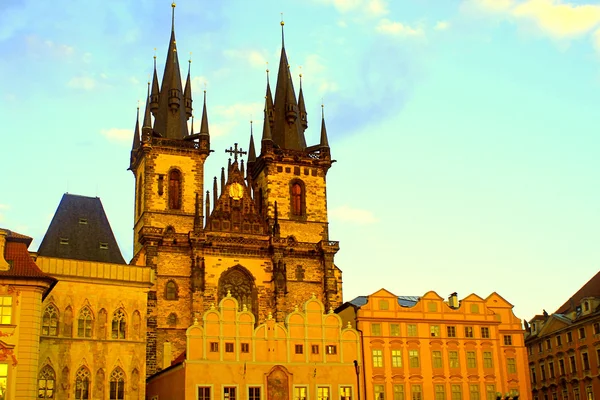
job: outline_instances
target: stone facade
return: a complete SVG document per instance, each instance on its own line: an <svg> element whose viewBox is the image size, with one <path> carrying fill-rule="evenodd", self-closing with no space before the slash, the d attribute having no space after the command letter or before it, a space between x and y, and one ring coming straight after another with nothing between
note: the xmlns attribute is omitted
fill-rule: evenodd
<svg viewBox="0 0 600 400"><path fill-rule="evenodd" d="M284 400L292 398L327 398L352 399L357 393L359 382L358 370L354 365L360 361L360 341L358 332L351 327L344 327L339 316L331 312L326 313L322 302L313 297L287 315L285 322L278 322L270 316L256 327L254 315L243 306L241 312L237 300L232 297L225 297L218 305L210 308L186 331L187 345L187 354L148 380L147 395L149 399L215 399L222 398Z"/></svg>
<svg viewBox="0 0 600 400"><path fill-rule="evenodd" d="M400 298L382 288L355 305L350 302L338 310L343 320L356 324L358 330L362 332L362 345L364 358L365 400L374 400L410 398L414 400L450 398L462 398L494 400L498 397L530 399L530 388L527 373L527 358L521 321L513 315L511 304L494 292L485 299L473 294L459 301L454 294L447 302L434 292L429 292L419 298L411 299Z"/></svg>
<svg viewBox="0 0 600 400"><path fill-rule="evenodd" d="M145 400L145 379L146 328L145 319L147 294L154 281L154 273L151 269L134 266L44 257L39 256L36 261L43 271L57 278L59 282L44 302L37 320L41 328L41 338L39 346L39 377L54 377L55 394L52 398L61 399L75 398L108 399L111 381L117 389L122 389L125 400Z"/></svg>

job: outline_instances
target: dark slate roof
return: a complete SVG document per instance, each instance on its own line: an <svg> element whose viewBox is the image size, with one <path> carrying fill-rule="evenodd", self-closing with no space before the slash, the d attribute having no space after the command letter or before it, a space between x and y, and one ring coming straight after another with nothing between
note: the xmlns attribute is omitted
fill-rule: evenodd
<svg viewBox="0 0 600 400"><path fill-rule="evenodd" d="M99 198L82 196L65 193L62 198L48 229L40 245L38 252L39 256L122 264L126 264L121 254L103 207Z"/></svg>
<svg viewBox="0 0 600 400"><path fill-rule="evenodd" d="M4 257L11 267L5 271L0 270L0 278L24 279L39 280L47 281L50 285L43 295L44 298L50 292L57 282L57 280L44 272L36 265L29 253L28 248L33 238L4 229L7 233L6 238L6 244Z"/></svg>
<svg viewBox="0 0 600 400"><path fill-rule="evenodd" d="M564 303L555 313L560 314L565 314L581 303L582 299L588 297L600 297L600 272L595 275Z"/></svg>
<svg viewBox="0 0 600 400"><path fill-rule="evenodd" d="M398 296L398 304L404 307L413 307L419 301L420 297L418 296ZM359 296L354 299L348 302L355 306L360 307L366 304L368 300L368 296Z"/></svg>

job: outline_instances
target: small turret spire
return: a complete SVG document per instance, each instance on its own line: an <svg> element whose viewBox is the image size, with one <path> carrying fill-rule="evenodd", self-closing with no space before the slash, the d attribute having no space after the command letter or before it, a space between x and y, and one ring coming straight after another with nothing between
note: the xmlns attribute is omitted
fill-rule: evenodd
<svg viewBox="0 0 600 400"><path fill-rule="evenodd" d="M262 140L263 143L267 141L270 142L272 141L271 127L270 126L268 112L268 97L267 97L265 102L264 119L263 129Z"/></svg>
<svg viewBox="0 0 600 400"><path fill-rule="evenodd" d="M150 105L150 109L153 115L156 117L156 113L158 109L159 105L159 96L160 92L157 74L156 55L156 47L155 49L155 53L153 57L154 61L153 75L152 84L151 96Z"/></svg>
<svg viewBox="0 0 600 400"><path fill-rule="evenodd" d="M213 202L216 207L218 197L217 186L217 178L215 175L213 183Z"/></svg>
<svg viewBox="0 0 600 400"><path fill-rule="evenodd" d="M139 148L141 143L140 138L139 114L139 100L138 103L136 118L136 122L134 130L134 134L132 148L132 152L133 152Z"/></svg>
<svg viewBox="0 0 600 400"><path fill-rule="evenodd" d="M151 125L152 123L151 118L150 91L150 82L148 82L147 95L146 104L142 128L143 132L145 127L146 129L150 128L151 130Z"/></svg>
<svg viewBox="0 0 600 400"><path fill-rule="evenodd" d="M205 203L206 210L205 215L206 213L206 219L205 226L209 225L208 224L208 219L210 215L210 193L207 189L206 194L206 205Z"/></svg>
<svg viewBox="0 0 600 400"><path fill-rule="evenodd" d="M300 73L299 76L300 80L300 84L299 97L298 104L300 120L301 125L303 129L303 133L307 128L308 126L307 119L307 115L304 98L303 94L302 81L302 73Z"/></svg>
<svg viewBox="0 0 600 400"><path fill-rule="evenodd" d="M249 145L248 158L248 164L252 163L256 161L256 154L253 136L253 121L250 121L251 127L250 141Z"/></svg>
<svg viewBox="0 0 600 400"><path fill-rule="evenodd" d="M322 122L321 126L320 147L323 148L329 148L327 133L325 124L324 115L324 106L322 103Z"/></svg>
<svg viewBox="0 0 600 400"><path fill-rule="evenodd" d="M269 123L271 126L271 128L273 128L274 122L274 107L273 98L270 86L269 72L268 68L266 70L267 80L266 99L266 103L265 107L268 118ZM268 63L267 62L267 67L268 67Z"/></svg>
<svg viewBox="0 0 600 400"><path fill-rule="evenodd" d="M224 191L225 185L225 169L226 168L222 167L221 172L221 193L225 192ZM229 158L228 167L230 164L230 160Z"/></svg>
<svg viewBox="0 0 600 400"><path fill-rule="evenodd" d="M184 97L185 109L187 118L190 118L192 115L192 102L191 79L191 51L190 54L190 58L188 61L188 72L184 92ZM194 134L193 130L191 133Z"/></svg>
<svg viewBox="0 0 600 400"><path fill-rule="evenodd" d="M204 99L202 115L200 131L200 134L209 135L209 130L207 113L206 98L206 90L204 90Z"/></svg>

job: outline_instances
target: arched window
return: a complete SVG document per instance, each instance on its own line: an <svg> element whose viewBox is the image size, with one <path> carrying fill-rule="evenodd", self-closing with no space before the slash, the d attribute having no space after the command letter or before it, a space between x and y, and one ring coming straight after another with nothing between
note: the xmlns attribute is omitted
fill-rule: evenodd
<svg viewBox="0 0 600 400"><path fill-rule="evenodd" d="M90 397L90 390L91 384L90 373L88 369L84 367L80 367L76 374L75 387L75 400L88 400Z"/></svg>
<svg viewBox="0 0 600 400"><path fill-rule="evenodd" d="M122 369L116 367L112 372L110 376L110 386L109 390L110 400L124 400L125 375Z"/></svg>
<svg viewBox="0 0 600 400"><path fill-rule="evenodd" d="M112 322L112 339L126 339L126 315L122 309L118 309L118 310L114 312Z"/></svg>
<svg viewBox="0 0 600 400"><path fill-rule="evenodd" d="M42 323L42 335L53 336L58 336L58 311L54 305L48 305L45 309L43 314Z"/></svg>
<svg viewBox="0 0 600 400"><path fill-rule="evenodd" d="M55 389L55 385L56 379L54 370L49 365L45 365L40 372L38 378L38 399L54 399Z"/></svg>
<svg viewBox="0 0 600 400"><path fill-rule="evenodd" d="M225 297L230 293L232 297L236 298L238 302L239 310L243 310L243 306L246 305L247 309L257 315L257 292L255 287L254 278L250 272L242 266L238 265L229 269L222 274L219 280L219 301Z"/></svg>
<svg viewBox="0 0 600 400"><path fill-rule="evenodd" d="M165 299L168 300L176 300L178 297L178 289L176 283L173 281L168 281L165 288Z"/></svg>
<svg viewBox="0 0 600 400"><path fill-rule="evenodd" d="M177 315L174 313L170 313L168 317L168 324L172 326L176 325L177 321Z"/></svg>
<svg viewBox="0 0 600 400"><path fill-rule="evenodd" d="M304 190L303 185L299 182L293 182L291 186L291 214L294 216L300 216L304 215Z"/></svg>
<svg viewBox="0 0 600 400"><path fill-rule="evenodd" d="M169 173L169 180L168 195L169 209L181 209L181 173L177 170L171 170Z"/></svg>
<svg viewBox="0 0 600 400"><path fill-rule="evenodd" d="M88 307L84 307L79 313L78 322L78 337L91 338L92 336L92 331L93 317L91 312Z"/></svg>

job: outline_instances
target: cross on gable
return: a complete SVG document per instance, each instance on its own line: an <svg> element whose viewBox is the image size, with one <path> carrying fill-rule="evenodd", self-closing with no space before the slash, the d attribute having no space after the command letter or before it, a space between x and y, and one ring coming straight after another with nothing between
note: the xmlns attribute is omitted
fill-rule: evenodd
<svg viewBox="0 0 600 400"><path fill-rule="evenodd" d="M246 155L247 153L246 151L242 151L244 150L240 147L238 151L238 143L234 143L234 148L230 147L230 149L226 149L225 152L230 154L234 156L234 162L237 162L238 158L238 155Z"/></svg>

